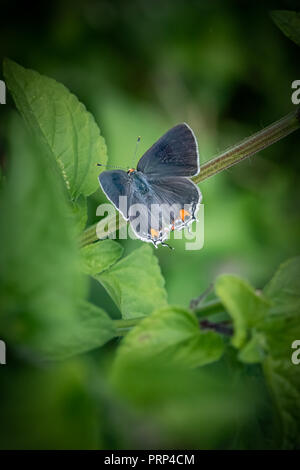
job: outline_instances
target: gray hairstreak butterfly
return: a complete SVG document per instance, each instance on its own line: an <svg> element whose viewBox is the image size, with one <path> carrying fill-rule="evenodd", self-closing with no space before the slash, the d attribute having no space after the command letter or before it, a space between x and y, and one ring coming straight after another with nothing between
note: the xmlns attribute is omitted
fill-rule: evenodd
<svg viewBox="0 0 300 470"><path fill-rule="evenodd" d="M199 158L197 142L194 133L188 125L184 123L172 128L159 139L140 159L136 168L125 171L119 169L102 172L99 176L100 186L108 198L125 219L130 221L131 226L137 237L144 241L153 243L156 248L158 244L169 246L164 242L168 237L170 232L174 230L180 230L187 226L195 219L202 197L200 190L189 178L199 173Z"/></svg>

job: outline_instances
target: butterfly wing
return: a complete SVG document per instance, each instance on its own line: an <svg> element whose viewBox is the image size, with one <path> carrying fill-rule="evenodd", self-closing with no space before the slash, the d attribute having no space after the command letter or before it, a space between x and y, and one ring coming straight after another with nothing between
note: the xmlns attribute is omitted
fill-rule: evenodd
<svg viewBox="0 0 300 470"><path fill-rule="evenodd" d="M149 191L145 194L133 191L130 196L129 203L129 210L128 215L134 231L138 237L145 241L152 241L154 244L163 242L168 236L171 230L178 229L182 229L194 220L200 204L202 197L200 190L193 182L184 177L170 177L151 178L147 179L149 187ZM137 216L142 222L137 228L134 223ZM137 215L135 209L139 204L139 212Z"/></svg>
<svg viewBox="0 0 300 470"><path fill-rule="evenodd" d="M147 175L156 176L191 176L196 175L199 171L199 164L198 145L194 133L187 124L183 123L176 126L171 129L160 138L140 159L137 166L137 170L142 172Z"/></svg>
<svg viewBox="0 0 300 470"><path fill-rule="evenodd" d="M131 186L130 178L126 172L122 170L114 170L110 171L106 171L102 172L99 176L99 182L102 189L108 198L113 204L122 214L127 221L128 219L128 207L126 203L126 208L120 207L120 201L119 197L123 196L127 197L128 202L129 198Z"/></svg>
<svg viewBox="0 0 300 470"><path fill-rule="evenodd" d="M169 222L169 220L163 218L164 226L165 229L168 223L172 224L174 229L180 229L187 225L194 220L199 207L199 205L202 199L202 195L199 188L190 180L184 177L179 177L167 176L169 177L155 178L149 178L149 184L155 193L157 204L173 207L177 210L171 212L171 216L174 219Z"/></svg>

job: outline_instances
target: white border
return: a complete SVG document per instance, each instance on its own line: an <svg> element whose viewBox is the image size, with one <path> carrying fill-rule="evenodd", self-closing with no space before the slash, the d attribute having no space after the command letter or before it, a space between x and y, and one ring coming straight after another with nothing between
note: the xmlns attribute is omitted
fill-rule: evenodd
<svg viewBox="0 0 300 470"><path fill-rule="evenodd" d="M195 135L193 131L189 125L185 122L181 123L186 126L191 132L194 139L196 145L197 161L197 171L196 173L189 176L188 178L198 175L200 172L200 156L199 152L198 143Z"/></svg>
<svg viewBox="0 0 300 470"><path fill-rule="evenodd" d="M113 205L116 209L123 217L126 221L129 221L129 216L127 219L123 213L114 203L109 197L106 192L103 188L103 187L100 181L100 176L102 172L98 175L98 180L101 188L103 192L107 198ZM122 171L124 171L124 173L127 173L123 170L119 170Z"/></svg>

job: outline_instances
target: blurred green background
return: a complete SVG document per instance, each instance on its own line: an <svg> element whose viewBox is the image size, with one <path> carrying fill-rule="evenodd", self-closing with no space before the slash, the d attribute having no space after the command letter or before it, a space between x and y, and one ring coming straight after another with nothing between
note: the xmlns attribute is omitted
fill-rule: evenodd
<svg viewBox="0 0 300 470"><path fill-rule="evenodd" d="M198 139L201 163L291 111L291 82L299 77L299 48L285 37L272 21L269 12L274 9L298 10L298 1L216 1L212 2L172 0L150 2L146 0L122 1L64 1L36 4L33 9L13 1L1 1L0 58L9 57L22 65L54 78L66 85L94 115L106 140L110 165L130 166L137 136L142 135L139 156L171 126L185 121L192 127ZM241 370L233 356L196 374L184 371L178 385L178 371L169 370L169 376L160 377L160 370L140 371L139 379L129 371L123 390L114 390L106 377L116 344L111 343L103 349L56 366L26 364L12 354L8 366L0 368L0 448L106 448L167 447L171 448L268 447L265 430L274 426L268 409L265 389L256 366ZM156 251L165 280L170 304L185 306L209 286L218 274L225 272L237 273L259 288L265 284L281 261L298 253L300 233L299 212L299 136L295 133L252 158L200 184L205 206L205 244L201 251L184 251L184 242L174 241L175 252L161 248ZM9 166L10 118L14 114L12 100L8 95L8 104L0 107L0 155L3 174ZM116 318L120 314L99 283L91 281L89 298ZM89 223L96 223L95 208L106 199L99 189L89 200ZM125 254L140 246L141 241L124 240ZM148 380L154 373L158 380Z"/></svg>

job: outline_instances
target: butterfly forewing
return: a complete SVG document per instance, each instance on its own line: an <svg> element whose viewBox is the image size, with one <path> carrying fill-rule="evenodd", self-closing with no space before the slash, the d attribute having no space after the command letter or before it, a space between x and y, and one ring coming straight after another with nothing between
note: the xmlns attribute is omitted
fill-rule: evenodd
<svg viewBox="0 0 300 470"><path fill-rule="evenodd" d="M158 176L193 176L199 172L199 159L197 142L193 132L187 124L183 123L176 126L171 129L160 138L142 157L138 163L137 170L142 172L147 175Z"/></svg>
<svg viewBox="0 0 300 470"><path fill-rule="evenodd" d="M109 199L114 205L122 214L127 221L128 219L128 204L126 204L126 208L125 210L120 207L120 196L126 196L128 201L131 189L131 180L129 176L125 171L121 170L114 170L110 171L106 171L102 172L99 176L99 182L102 189Z"/></svg>

